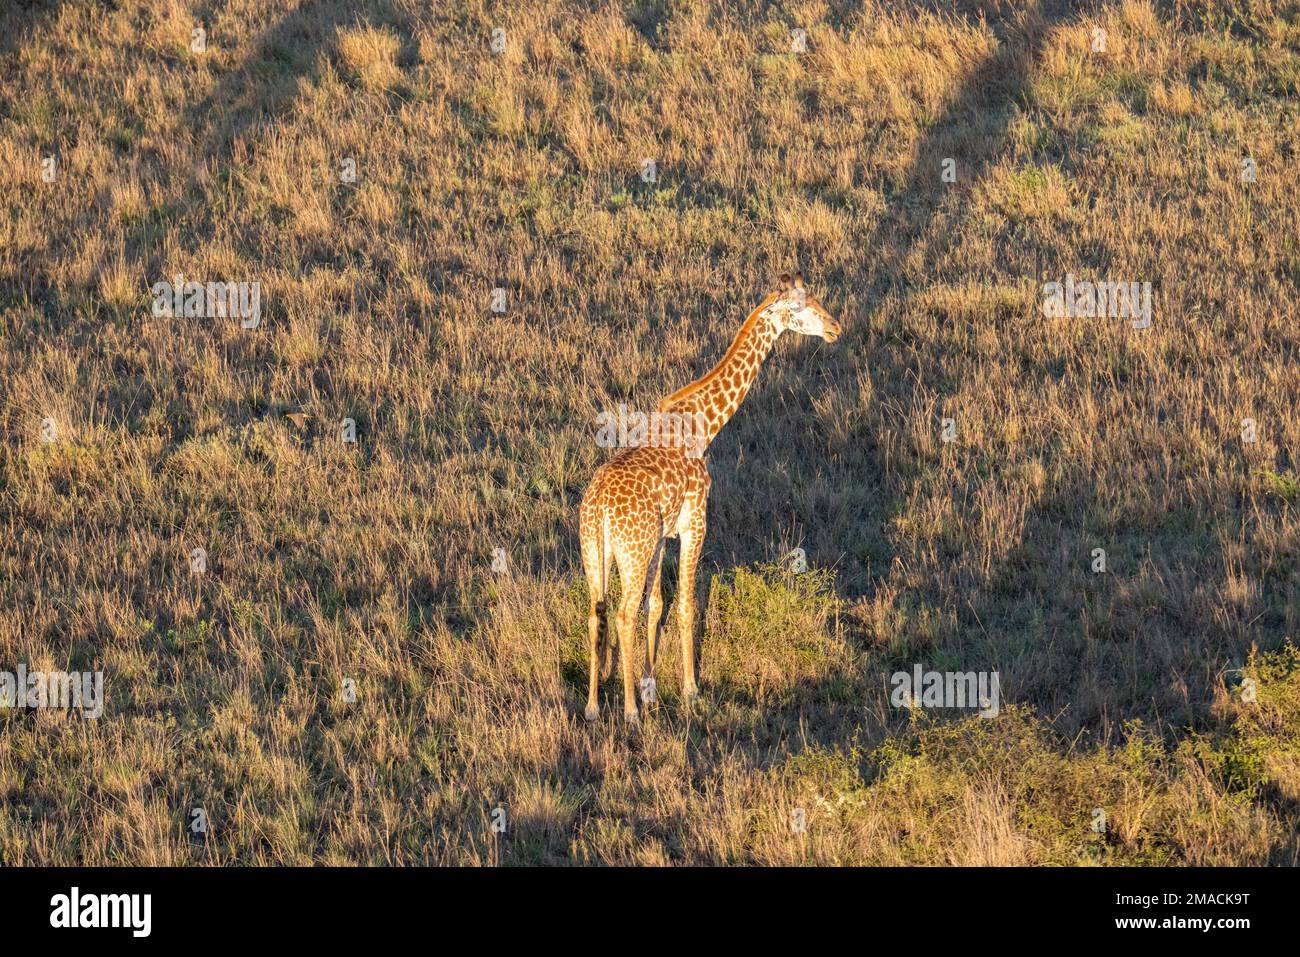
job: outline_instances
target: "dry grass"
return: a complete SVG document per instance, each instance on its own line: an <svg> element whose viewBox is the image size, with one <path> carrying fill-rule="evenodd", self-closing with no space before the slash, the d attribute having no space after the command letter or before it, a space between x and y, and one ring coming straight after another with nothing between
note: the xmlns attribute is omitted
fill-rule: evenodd
<svg viewBox="0 0 1300 957"><path fill-rule="evenodd" d="M95 723L56 712L0 712L0 858L5 864L238 862L1227 863L1296 863L1300 680L1284 638L1300 633L1297 332L1300 12L1285 0L799 4L513 2L446 6L412 1L42 2L0 12L0 667L103 669L109 707ZM783 342L710 456L714 487L704 565L700 714L683 713L671 664L641 736L581 721L585 588L576 555L576 500L596 464L595 414L622 401L644 408L709 367L774 275L797 262L847 331L834 346ZM1004 709L992 719L891 708L887 675L913 667L1000 673ZM1153 283L1153 327L1112 319L1044 318L1040 286L1066 275ZM262 322L152 316L150 285L174 277L261 282ZM770 565L797 545L812 569L799 577ZM185 831L195 806L213 821L205 844ZM1241 702L1241 668L1260 682L1259 702ZM790 53L791 28L807 29L807 53ZM489 311L495 286L509 290L505 314ZM195 546L208 551L206 575L188 567ZM358 443L340 442L342 419L356 420ZM678 659L671 627L660 660Z"/></svg>

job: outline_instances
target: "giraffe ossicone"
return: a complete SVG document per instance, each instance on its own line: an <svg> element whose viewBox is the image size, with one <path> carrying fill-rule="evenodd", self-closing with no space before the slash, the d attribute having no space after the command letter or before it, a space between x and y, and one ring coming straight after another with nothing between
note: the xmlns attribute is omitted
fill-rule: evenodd
<svg viewBox="0 0 1300 957"><path fill-rule="evenodd" d="M594 473L579 508L579 526L582 560L590 591L589 622L590 666L586 718L593 721L599 716L598 683L612 671L613 644L604 625L611 562L617 562L622 588L616 622L624 692L624 717L635 724L639 716L632 662L640 607L646 605L648 630L644 677L652 679L662 619L661 568L666 539L680 538L679 579L677 606L683 673L683 695L689 703L697 697L694 642L695 606L695 575L706 530L707 499L711 483L703 454L738 408L779 335L789 331L833 342L841 332L840 324L805 289L801 273L783 275L778 289L768 295L749 315L721 360L704 376L665 398L656 411L686 417L700 426L692 444L648 445L623 449Z"/></svg>

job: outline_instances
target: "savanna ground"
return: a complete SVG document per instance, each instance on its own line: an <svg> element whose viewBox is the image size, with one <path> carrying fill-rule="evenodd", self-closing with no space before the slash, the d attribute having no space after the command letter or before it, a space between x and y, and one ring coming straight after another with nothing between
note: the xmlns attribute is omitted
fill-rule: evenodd
<svg viewBox="0 0 1300 957"><path fill-rule="evenodd" d="M109 703L97 722L58 711L0 710L0 859L5 863L1295 863L1300 855L1300 617L1296 287L1300 274L1300 9L1275 0L930 3L512 2L19 0L0 15L0 669L103 670ZM693 716L679 702L675 628L660 651L659 703L636 736L623 730L613 681L598 724L583 722L586 592L576 550L576 502L598 463L595 416L624 402L641 409L708 369L778 273L797 264L846 331L835 345L782 340L710 456L714 485L700 586L702 702ZM887 676L914 666L1001 674L1002 714L892 708ZM1154 323L1044 316L1041 286L1066 276L1153 283ZM262 322L153 316L150 285L173 276L262 283ZM802 575L778 563L795 546L808 555ZM193 808L211 819L206 840L191 834ZM507 312L490 311L492 288L508 289ZM341 419L356 419L357 443L340 441Z"/></svg>

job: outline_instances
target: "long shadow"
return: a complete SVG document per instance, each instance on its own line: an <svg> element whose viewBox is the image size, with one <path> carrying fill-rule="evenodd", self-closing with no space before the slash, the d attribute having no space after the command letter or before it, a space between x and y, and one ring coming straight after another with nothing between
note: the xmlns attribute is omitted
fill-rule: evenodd
<svg viewBox="0 0 1300 957"><path fill-rule="evenodd" d="M404 44L398 60L408 61L413 47L411 15L394 2L380 0L361 9L345 0L314 0L277 15L259 32L245 25L245 34L210 32L210 50L235 48L241 56L232 67L219 68L211 88L184 108L175 133L187 137L189 161L179 167L167 165L155 152L118 145L123 157L139 163L143 176L159 182L167 201L144 216L126 224L122 234L124 259L138 266L149 284L164 276L163 234L175 224L183 224L188 236L200 238L211 233L218 217L231 215L227 204L212 202L212 181L229 175L240 143L256 151L255 140L291 113L298 98L300 83L317 81L323 73L336 30L362 20L395 30ZM74 294L54 283L48 262L33 258L14 277L0 276L0 301L31 301L42 313L42 336L60 336L76 350L100 334L102 322L135 321L121 316L87 315ZM6 75L9 55L42 29L42 22L57 15L59 0L5 6L0 15L0 79ZM146 381L124 378L108 387L138 414L162 398ZM236 342L236 361L257 375L274 367L264 360L265 339ZM264 258L257 232L251 226L234 234L242 259L256 271ZM87 229L101 228L111 208L113 183L105 182L89 205ZM158 55L158 71L188 71L182 49ZM238 427L261 411L246 403L227 407L224 418ZM174 418L170 441L175 446L191 436L192 421ZM178 326L178 334L199 339L214 334L202 326ZM143 606L153 604L146 588L132 597ZM212 10L195 11L203 22L213 23ZM159 617L160 631L172 623ZM256 275L211 278L251 279Z"/></svg>
<svg viewBox="0 0 1300 957"><path fill-rule="evenodd" d="M998 670L1017 698L1031 703L1069 734L1087 728L1102 742L1117 744L1129 717L1145 716L1169 735L1208 722L1219 668L1243 661L1253 636L1249 628L1199 621L1192 596L1206 581L1195 574L1211 568L1218 581L1227 580L1229 570L1211 560L1186 561L1178 556L1194 541L1196 554L1216 554L1216 536L1235 528L1234 516L1214 516L1190 503L1139 526L1083 527L1108 511L1093 474L1078 472L1062 478L1060 490L1027 508L1020 543L986 577L969 568L954 576L956 586L944 597L973 596L956 607L960 668ZM974 71L951 107L918 144L914 162L869 242L873 263L859 275L866 311L905 299L913 285L932 276L911 276L909 262L945 263L958 228L941 228L950 189L938 176L944 157L957 159L957 187L967 193L1001 156L1014 110L1047 38L1062 20L1099 7L1047 2L989 23L999 39L999 50ZM910 377L944 393L943 342L925 344L928 358L896 360L893 349L871 349L881 380L900 381ZM1123 561L1123 578L1077 574L1080 556L1087 556L1100 539ZM1283 627L1282 617L1264 601L1256 631ZM1026 373L1059 380L1061 370L1025 369ZM1197 635L1194 656L1178 636ZM1089 258L1089 250L1075 250L1074 263ZM1126 385L1142 389L1140 371ZM1038 637L1031 647L1022 642L1025 635ZM997 622L1010 609L1014 618Z"/></svg>
<svg viewBox="0 0 1300 957"><path fill-rule="evenodd" d="M293 9L250 42L247 54L239 66L222 76L204 97L185 109L185 128L205 131L193 149L194 163L173 218L192 227L196 232L207 229L224 212L205 200L203 188L208 167L230 164L235 144L260 128L268 128L293 109L302 82L318 80L336 29L358 20L362 15L355 5L341 0L318 0ZM404 43L403 58L408 57L411 40L409 15L387 0L365 10L370 22L399 30ZM145 236L137 234L128 250L155 267L159 265L158 255L152 253ZM244 237L244 251L253 262L259 259L254 237Z"/></svg>
<svg viewBox="0 0 1300 957"><path fill-rule="evenodd" d="M55 18L63 4L64 0L14 0L0 9L0 85L8 84L9 80L6 57L24 46L39 29L43 20Z"/></svg>
<svg viewBox="0 0 1300 957"><path fill-rule="evenodd" d="M1190 501L1138 525L1107 521L1113 510L1095 475L1076 469L1058 479L1055 489L1026 507L1019 540L985 573L968 552L952 549L952 571L904 585L906 600L931 603L953 614L955 628L937 643L894 649L872 658L887 668L920 660L930 669L999 671L1010 698L1031 704L1065 733L1087 730L1106 744L1122 740L1128 719L1142 717L1171 737L1208 722L1219 670L1242 662L1255 635L1282 634L1288 619L1278 608L1284 585L1269 585L1257 618L1248 624L1204 621L1197 611L1206 589L1230 580L1229 568L1217 555L1218 536L1239 530L1240 512L1221 517ZM883 309L905 302L912 287L944 275L959 224L948 200L969 192L1004 153L1010 124L1051 31L1084 9L1053 1L997 17L990 3L990 27L999 39L998 50L972 72L944 114L920 140L907 171L886 194L886 208L863 248L868 252L862 268L821 279L827 285L853 288L863 315L875 315L870 334L860 322L832 350L816 350L815 361L780 364L719 443L714 468L715 488L742 485L741 470L783 469L806 503L852 499L830 522L809 506L801 516L809 554L821 564L849 554L841 580L845 593L869 596L896 555L880 523L897 513L914 483L908 463L886 463L865 426L850 437L865 446L866 469L851 473L831 459L837 452L795 422L783 427L783 391L798 393L821 376L828 391L852 388L860 360L866 360L878 385L878 399L895 407L869 414L873 427L892 427L928 411L918 397L922 383L941 397L956 385L947 380L952 340L917 342ZM738 527L754 521L748 501L729 501L724 494L711 503L711 520ZM1113 565L1111 576L1086 575L1087 557L1097 544L1107 545ZM1064 370L1025 365L1025 375L1059 382ZM963 461L962 468L996 479L998 463ZM1145 378L1141 371L1118 375L1116 385L1141 391ZM956 159L957 183L945 184L939 176L945 156ZM1075 249L1058 272L1091 258L1091 251ZM779 455L766 438L769 431L786 437ZM963 478L953 496L978 489ZM744 465L735 467L736 444L744 451ZM832 736L816 733L815 740L834 744Z"/></svg>
<svg viewBox="0 0 1300 957"><path fill-rule="evenodd" d="M217 217L230 215L223 205L208 201L209 177L227 175L235 146L260 128L268 128L292 110L301 81L319 79L335 30L365 17L371 23L395 28L404 43L399 58L408 62L413 48L410 14L389 0L382 0L362 11L343 0L318 0L295 7L243 44L239 36L212 34L210 45L236 46L247 51L237 65L223 71L208 92L183 110L180 131L197 133L188 150L193 158L179 183L174 170L164 168L156 154L146 152L135 157L145 175L164 183L172 198L126 229L122 238L125 260L139 264L148 278L161 275L163 250L159 241L168 224L183 223L193 235L207 235ZM0 16L0 71L5 57L34 33L39 19L53 14L60 4L56 0L7 9ZM20 286L33 301L53 300L61 296L42 262L25 263ZM249 228L236 236L241 252L252 263L260 260L257 231ZM103 218L111 207L112 184L106 182L91 205L94 217ZM156 66L160 70L188 69L176 56L163 55Z"/></svg>
<svg viewBox="0 0 1300 957"><path fill-rule="evenodd" d="M784 395L851 388L864 359L876 380L892 384L886 395L913 411L917 384L937 377L941 355L925 359L869 337L864 317L906 296L909 286L923 277L909 277L909 260L943 261L956 230L939 228L954 196L968 195L1006 150L1009 127L1026 96L1031 75L1054 28L1083 12L1081 5L1048 0L1025 8L1002 3L962 3L957 11L974 22L984 18L998 41L995 50L969 73L948 105L914 145L912 161L903 174L884 186L885 208L863 245L861 268L816 276L817 288L853 288L856 315L847 316L847 335L832 348L811 347L800 362L779 354L709 457L716 493L710 504L710 523L720 527L755 528L754 499L726 494L727 490L753 484L752 472L773 471L806 503L797 518L810 560L839 566L841 589L848 594L869 594L896 556L884 523L904 502L910 481L885 459L869 434L852 435L867 447L856 465L815 432L790 421ZM778 729L794 730L811 744L839 746L852 722L832 718L801 724L808 704L843 692L843 678L833 678L769 711L768 746L755 741L745 747L756 765L770 764L793 738ZM963 646L959 670L997 669L1001 648ZM717 569L775 555L722 554L716 538L706 541L705 568ZM696 772L707 775L723 754L702 744L689 752ZM960 630L979 635L981 614L975 605L958 613ZM886 736L893 724L863 726L868 745ZM818 513L818 502L845 502L832 519ZM944 158L956 160L956 184L942 180ZM880 693L874 681L852 682L865 695ZM775 433L787 438L778 452L769 439ZM872 660L888 668L896 663L874 654ZM665 582L673 581L671 560L665 565ZM808 398L793 404L806 415ZM841 3L831 16L847 16ZM952 657L942 646L937 655Z"/></svg>
<svg viewBox="0 0 1300 957"><path fill-rule="evenodd" d="M860 244L864 252L860 269L834 271L814 277L817 289L853 289L852 315L846 315L846 335L833 347L813 347L807 360L792 362L784 355L763 370L761 383L716 445L710 463L716 486L723 490L741 483L741 473L774 469L790 472L789 485L809 489L806 501L856 486L887 490L891 485L889 465L873 454L871 475L847 474L836 452L803 427L780 428L787 403L782 393L849 390L864 360L878 380L891 383L918 381L924 373L917 360L887 343L869 341L865 319L890 299L905 295L909 284L907 261L929 242L925 260L941 261L951 228L934 239L927 238L956 190L966 195L1001 154L1016 104L1024 98L1031 71L1051 30L1077 9L1054 1L1005 11L1006 3L961 3L958 9L974 23L984 16L999 42L993 53L973 69L945 110L916 142L910 167L885 188L886 205L872 233ZM887 511L877 496L866 497L834 523L812 512L800 516L810 547L821 557L851 557L841 565L841 583L849 593L861 592L895 556L878 523ZM738 527L755 524L749 503L723 494L711 500L711 520ZM767 437L772 432L789 436L795 447L779 458ZM951 185L941 179L944 158L956 160L957 182ZM822 465L841 481L837 490L815 472ZM870 448L872 435L853 436ZM797 402L803 412L809 400Z"/></svg>
<svg viewBox="0 0 1300 957"><path fill-rule="evenodd" d="M17 51L23 48L43 29L57 18L63 6L63 0L17 0L0 6L0 116L11 117L21 114L25 104L9 97L9 91L17 89L18 85L14 78ZM42 264L33 261L14 273L0 269L0 309L44 293L53 299L58 299L58 293L50 282L37 280L36 275ZM47 307L46 314L50 317L58 315L60 309Z"/></svg>
<svg viewBox="0 0 1300 957"><path fill-rule="evenodd" d="M988 16L988 24L997 39L997 49L971 72L941 117L931 125L915 146L913 163L887 199L888 208L863 248L870 252L870 269L854 278L870 280L875 289L906 287L906 259L915 253L954 188L967 195L1005 148L1008 128L1018 103L1024 100L1031 72L1053 30L1066 19L1077 16L1083 5L1047 0L1026 8L1013 8L1002 15L1007 3L994 1L959 4L958 10L972 18ZM940 262L952 230L938 238L940 247L926 250L928 262ZM945 183L942 176L946 159L953 160L954 183Z"/></svg>

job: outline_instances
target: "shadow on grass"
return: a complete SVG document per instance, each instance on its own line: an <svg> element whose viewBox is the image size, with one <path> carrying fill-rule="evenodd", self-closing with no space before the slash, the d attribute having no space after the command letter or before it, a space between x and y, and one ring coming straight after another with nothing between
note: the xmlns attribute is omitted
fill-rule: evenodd
<svg viewBox="0 0 1300 957"><path fill-rule="evenodd" d="M884 527L903 513L916 477L883 456L874 435L932 413L920 386L942 398L957 385L945 380L957 357L954 337L918 343L885 310L904 303L913 287L965 277L951 246L961 232L948 198L970 192L1006 152L1008 130L1047 40L1058 26L1101 7L1046 3L1020 9L1007 4L964 4L964 11L984 9L999 43L995 52L972 72L950 106L918 142L913 163L896 188L886 191L886 209L862 247L866 252L860 270L817 280L819 286L852 288L865 315L873 314L887 332L879 337L851 319L834 349L815 348L804 361L779 363L714 448L711 463L715 482L710 521L735 527L753 526L752 498L727 497L727 489L754 483L745 473L772 471L807 503L839 503L834 524L809 507L798 518L811 562L839 566L844 592L871 597L890 563L907 560ZM1199 611L1208 590L1227 587L1230 572L1218 550L1221 536L1241 532L1242 513L1217 514L1194 502L1128 523L1116 522L1094 474L1075 467L1044 497L1026 506L1020 536L986 572L968 551L952 547L944 573L905 581L908 600L955 616L955 628L936 643L902 650L901 665L920 658L927 668L1000 672L1006 693L1050 716L1063 733L1087 730L1111 745L1121 740L1124 722L1140 717L1174 738L1186 727L1207 724L1222 671L1241 664L1252 641L1278 642L1285 624L1286 582L1268 582L1262 613L1254 623L1206 621ZM853 392L864 364L877 387L875 406L851 438L854 448L834 448L804 428L779 428L787 391ZM1092 549L1104 544L1112 557L1112 575L1087 574ZM1000 463L957 459L961 472L997 477ZM957 158L959 185L944 185L939 177L943 157ZM954 499L981 489L971 479L954 475ZM1025 373L1057 382L1062 370L1025 368ZM779 451L766 439L771 428L791 438ZM1052 264L1062 275L1090 253ZM1150 385L1139 370L1125 384L1136 391ZM917 260L927 263L925 276L915 274ZM730 555L734 563L758 556ZM706 543L706 561L718 559Z"/></svg>
<svg viewBox="0 0 1300 957"><path fill-rule="evenodd" d="M44 25L43 21L56 19L64 4L64 0L14 0L0 9L0 86L8 82L8 65L4 62L7 58L23 48Z"/></svg>
<svg viewBox="0 0 1300 957"><path fill-rule="evenodd" d="M1128 721L1139 718L1173 741L1188 727L1213 725L1212 705L1223 670L1242 663L1253 640L1282 634L1285 582L1268 584L1264 613L1254 623L1206 621L1198 612L1198 600L1231 577L1218 548L1223 533L1239 530L1240 513L1220 515L1192 502L1130 524L1115 522L1095 475L1079 465L1060 478L1053 490L1026 506L1018 540L986 568L956 546L940 572L902 579L901 607L936 608L954 623L936 640L898 647L872 646L862 631L850 636L865 671L799 682L783 696L762 699L734 680L702 679L712 713L691 728L687 753L693 773L705 780L738 754L754 768L768 768L803 747L843 748L851 736L870 747L906 721L885 702L887 674L919 662L928 670L1000 673L1004 704L1027 703L1069 739L1083 731L1087 744L1119 744ZM1029 80L1054 30L1102 6L963 4L964 14L985 14L998 42L995 52L973 70L946 111L920 138L911 167L885 195L885 209L864 243L861 268L820 276L808 268L815 289L851 288L862 312L885 322L883 338L848 317L846 334L833 349L815 345L769 364L742 410L711 450L710 526L748 531L705 539L705 572L776 558L757 544L768 536L806 547L810 561L839 568L841 592L870 599L893 563L910 559L887 527L905 508L917 477L886 457L874 431L927 412L922 384L943 395L957 345L945 339L898 348L884 310L904 300L923 277L908 278L918 255L944 280L944 261L956 261L951 245L960 233L949 199L968 194L1007 153L1009 127L1028 95ZM787 394L853 392L864 364L870 369L880 400L842 448L787 417L787 403L806 415L809 399L788 403ZM1101 540L1123 575L1095 576L1088 572L1089 555ZM796 500L803 504L789 529L772 527L773 509L758 503ZM687 726L670 688L659 704L674 731ZM950 155L959 161L959 187L940 180L941 161ZM674 600L675 558L671 549L664 569L666 602ZM661 667L675 668L676 637L670 634L661 645ZM618 716L619 689L602 685L602 708ZM963 470L996 476L999 463L963 461ZM1268 800L1284 817L1294 819L1294 808L1275 796ZM1063 370L1026 369L1026 374L1059 381ZM707 630L699 638L702 656L710 653ZM964 477L954 494L975 490ZM1062 274L1077 262L1054 262ZM1145 386L1139 372L1129 387ZM818 510L828 502L833 518Z"/></svg>

